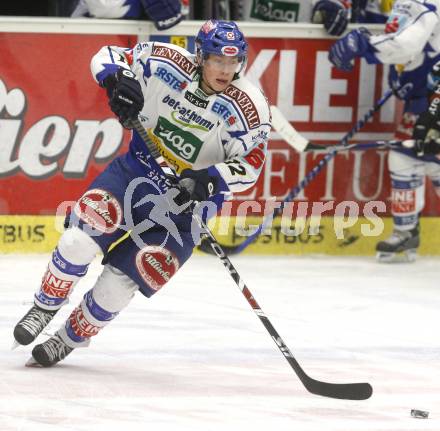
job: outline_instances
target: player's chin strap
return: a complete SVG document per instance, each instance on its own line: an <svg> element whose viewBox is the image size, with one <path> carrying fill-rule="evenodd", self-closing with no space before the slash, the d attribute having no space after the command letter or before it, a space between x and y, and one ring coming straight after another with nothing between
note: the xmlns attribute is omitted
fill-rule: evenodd
<svg viewBox="0 0 440 431"><path fill-rule="evenodd" d="M308 376L296 360L293 355L267 317L261 309L254 297L241 278L238 272L203 220L197 214L193 213L193 216L201 227L207 238L209 244L213 251L219 258L238 287L272 338L283 355L308 391L314 394L338 399L361 400L369 398L372 393L372 388L370 384L366 383L359 383L337 384L318 381ZM149 139L147 132L138 120L133 120L133 126L145 143L151 154L157 154L157 149L153 142Z"/></svg>

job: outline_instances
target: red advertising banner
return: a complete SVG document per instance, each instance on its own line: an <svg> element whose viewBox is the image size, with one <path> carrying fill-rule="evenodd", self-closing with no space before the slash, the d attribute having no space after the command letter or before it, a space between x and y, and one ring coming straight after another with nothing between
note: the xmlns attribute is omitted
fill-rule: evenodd
<svg viewBox="0 0 440 431"><path fill-rule="evenodd" d="M129 138L108 108L105 92L93 81L89 67L91 57L104 45L134 46L137 36L50 34L4 34L0 35L0 143L0 214L53 214L60 202L76 200L92 180L115 155L124 152ZM328 39L274 39L252 38L250 42L249 64L246 73L248 77L263 88L271 104L276 104L297 129L314 141L338 141L387 89L385 70L358 62L352 73L340 72L331 67L327 59L327 51L332 41ZM389 208L389 180L386 165L386 151L371 150L359 152L341 152L297 199L322 202L352 200L362 204L370 200L384 200ZM239 201L246 199L264 200L274 196L281 200L324 155L317 152L298 155L282 140L272 140L263 174L254 189L235 198ZM386 105L365 127L359 138L364 140L391 137L396 121L396 103ZM438 209L434 192L429 187L425 215L438 215Z"/></svg>

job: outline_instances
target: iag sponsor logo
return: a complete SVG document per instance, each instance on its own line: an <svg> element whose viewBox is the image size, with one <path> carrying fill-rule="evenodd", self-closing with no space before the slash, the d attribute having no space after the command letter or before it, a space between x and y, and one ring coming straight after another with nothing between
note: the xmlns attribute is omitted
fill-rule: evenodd
<svg viewBox="0 0 440 431"><path fill-rule="evenodd" d="M168 70L168 68L163 66L159 66L153 75L157 77L174 90L180 92L187 87L188 83L186 80L179 79L172 71Z"/></svg>
<svg viewBox="0 0 440 431"><path fill-rule="evenodd" d="M172 118L178 124L187 128L192 128L207 132L213 128L214 124L208 120L204 119L203 117L193 110L184 107L179 102L167 95L162 101L164 103L175 109L171 114Z"/></svg>
<svg viewBox="0 0 440 431"><path fill-rule="evenodd" d="M253 18L264 21L294 22L298 21L298 15L300 6L299 2L290 2L274 0L254 0L251 11L251 18Z"/></svg>
<svg viewBox="0 0 440 431"><path fill-rule="evenodd" d="M219 101L215 101L212 106L211 110L224 120L227 124L231 125L235 124L236 120L236 118L231 111L229 105L221 102Z"/></svg>
<svg viewBox="0 0 440 431"><path fill-rule="evenodd" d="M191 133L183 130L172 123L162 116L159 116L158 122L154 130L154 135L160 138L165 146L184 160L190 163L194 163L199 153L203 142Z"/></svg>

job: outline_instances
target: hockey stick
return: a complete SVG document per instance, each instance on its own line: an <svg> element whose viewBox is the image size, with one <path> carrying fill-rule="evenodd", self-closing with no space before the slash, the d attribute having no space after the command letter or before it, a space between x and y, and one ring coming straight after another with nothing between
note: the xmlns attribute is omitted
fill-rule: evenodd
<svg viewBox="0 0 440 431"><path fill-rule="evenodd" d="M350 383L342 384L323 382L314 379L308 376L299 364L274 327L268 318L261 309L254 297L242 279L230 260L226 255L205 223L198 215L193 213L193 216L200 225L207 238L212 249L219 258L238 287L274 341L277 346L305 387L310 392L317 395L340 399L359 400L368 399L372 394L372 386L368 383ZM157 149L149 138L146 131L137 119L133 123L134 127L144 141L152 156L156 158ZM163 180L166 180L165 174ZM160 165L159 156L158 161Z"/></svg>
<svg viewBox="0 0 440 431"><path fill-rule="evenodd" d="M303 178L299 184L292 189L284 200L279 208L275 209L274 214L266 218L259 226L257 230L246 238L243 242L238 245L232 246L222 246L228 255L239 254L254 241L274 218L281 213L286 203L292 201L318 174L335 156L341 148L347 148L348 141L357 133L388 100L394 94L390 88L375 104L372 108L367 111L361 119L357 121L350 131L344 135L338 146L328 146L330 152ZM326 146L314 144L297 132L275 105L271 105L272 122L272 126L287 143L298 152L322 149L327 147ZM212 255L211 248L203 240L197 249Z"/></svg>
<svg viewBox="0 0 440 431"><path fill-rule="evenodd" d="M286 142L297 151L300 152L323 148L312 143L298 133L282 113L280 109L275 105L271 105L272 123L273 128L282 138ZM385 93L375 104L375 105L366 112L362 118L358 120L349 132L344 135L339 144L340 145L347 145L349 140L357 133L390 98L393 94L393 90L389 89Z"/></svg>

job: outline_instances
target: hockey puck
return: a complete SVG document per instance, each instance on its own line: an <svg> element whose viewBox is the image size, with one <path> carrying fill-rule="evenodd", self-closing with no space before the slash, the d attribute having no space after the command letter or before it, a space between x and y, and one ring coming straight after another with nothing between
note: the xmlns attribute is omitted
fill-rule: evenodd
<svg viewBox="0 0 440 431"><path fill-rule="evenodd" d="M427 419L429 415L429 413L428 411L424 411L415 409L412 409L411 412L411 416L415 418L420 418Z"/></svg>

